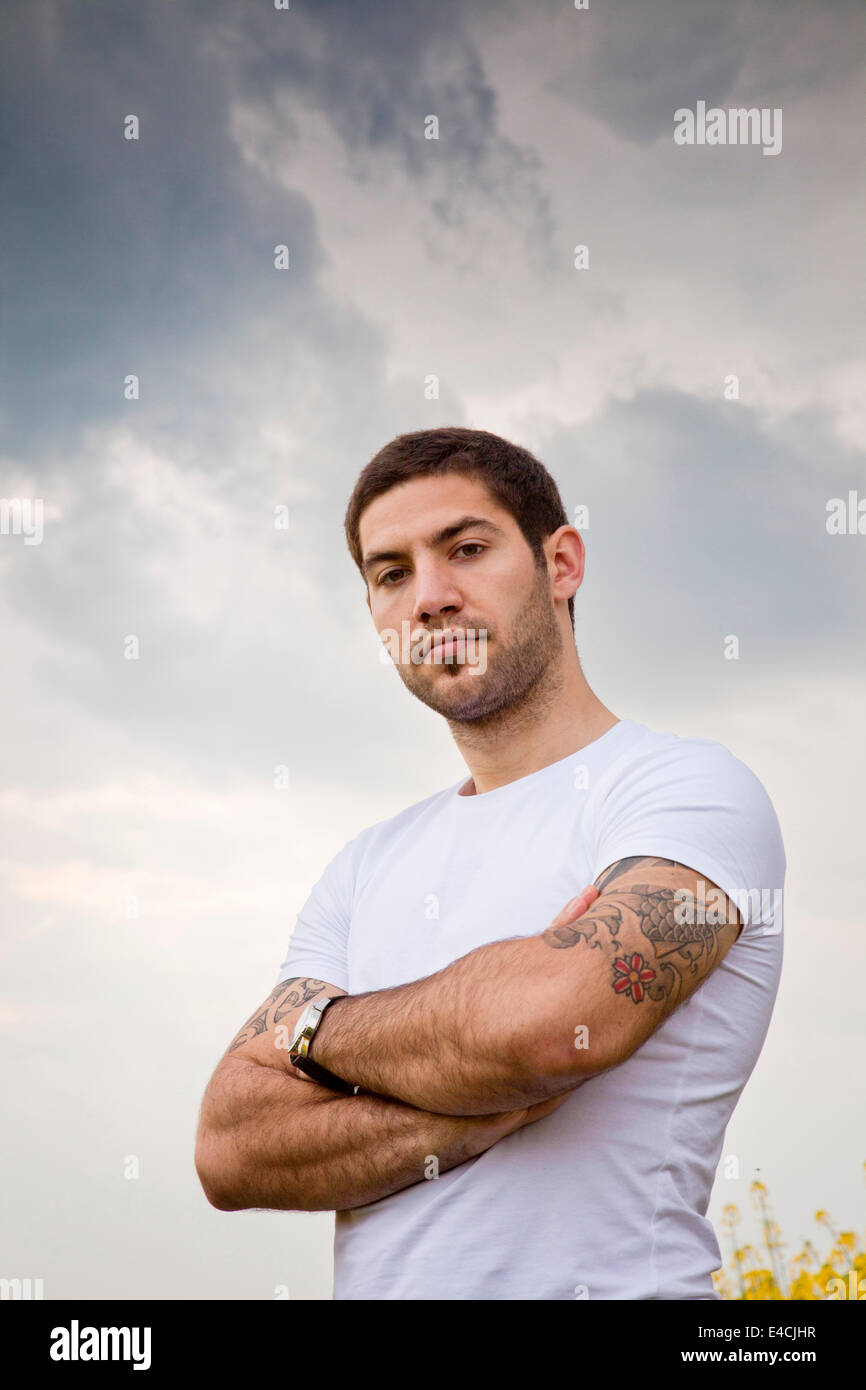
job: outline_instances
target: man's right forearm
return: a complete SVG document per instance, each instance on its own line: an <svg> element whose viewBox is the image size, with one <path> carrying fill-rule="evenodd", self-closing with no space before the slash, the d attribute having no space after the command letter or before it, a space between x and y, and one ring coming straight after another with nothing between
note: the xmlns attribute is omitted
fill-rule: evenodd
<svg viewBox="0 0 866 1390"><path fill-rule="evenodd" d="M523 1122L518 1114L462 1117L433 1114L400 1102L366 1093L343 1097L313 1083L299 1082L257 1062L239 1061L225 1065L205 1095L195 1161L207 1198L220 1209L347 1210L366 1205L423 1180L430 1171L444 1172L479 1154Z"/></svg>

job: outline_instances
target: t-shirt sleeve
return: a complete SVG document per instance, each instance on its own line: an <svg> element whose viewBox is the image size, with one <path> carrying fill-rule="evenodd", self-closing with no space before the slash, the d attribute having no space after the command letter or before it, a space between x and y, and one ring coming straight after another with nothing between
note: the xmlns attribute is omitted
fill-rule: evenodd
<svg viewBox="0 0 866 1390"><path fill-rule="evenodd" d="M645 740L644 745L605 773L588 802L584 827L594 880L616 860L643 855L672 859L689 867L720 888L736 904L744 923L740 938L781 932L786 859L780 827L770 798L756 775L721 744L708 740L680 739L672 735L669 741Z"/></svg>
<svg viewBox="0 0 866 1390"><path fill-rule="evenodd" d="M357 841L350 841L328 864L299 913L290 940L287 953L274 984L296 976L318 979L349 992L348 939L354 893L355 867Z"/></svg>

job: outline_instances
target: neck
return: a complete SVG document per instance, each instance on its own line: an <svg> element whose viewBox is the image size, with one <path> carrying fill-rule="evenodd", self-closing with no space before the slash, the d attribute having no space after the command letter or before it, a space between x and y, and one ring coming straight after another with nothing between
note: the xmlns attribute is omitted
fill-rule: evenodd
<svg viewBox="0 0 866 1390"><path fill-rule="evenodd" d="M448 722L455 741L467 764L476 793L483 793L530 774L566 757L600 737L618 722L618 718L600 701L587 684L579 665L575 649L561 663L552 665L524 702L488 719L471 723Z"/></svg>

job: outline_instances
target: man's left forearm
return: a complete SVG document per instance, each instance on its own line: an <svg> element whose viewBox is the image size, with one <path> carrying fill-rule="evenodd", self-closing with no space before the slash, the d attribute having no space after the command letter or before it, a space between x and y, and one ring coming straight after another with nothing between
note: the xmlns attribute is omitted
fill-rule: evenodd
<svg viewBox="0 0 866 1390"><path fill-rule="evenodd" d="M442 1114L473 1115L516 1109L577 1087L585 1076L545 1076L540 1041L547 1035L542 1010L550 1005L550 955L538 936L489 943L433 975L396 988L337 998L325 1011L311 1047L312 1060L366 1090Z"/></svg>

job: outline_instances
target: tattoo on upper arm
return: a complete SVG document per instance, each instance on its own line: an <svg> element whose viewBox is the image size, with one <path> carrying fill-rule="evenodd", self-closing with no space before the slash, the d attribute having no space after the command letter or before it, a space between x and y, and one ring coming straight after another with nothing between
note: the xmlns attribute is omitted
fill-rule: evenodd
<svg viewBox="0 0 866 1390"><path fill-rule="evenodd" d="M637 866L642 864L647 867L665 866L670 867L681 867L673 861L663 859L640 856L633 856L614 863L600 876L595 885L601 894L611 882L629 872Z"/></svg>
<svg viewBox="0 0 866 1390"><path fill-rule="evenodd" d="M685 977L704 976L716 962L720 951L720 935L728 922L679 921L682 902L675 889L652 881L654 868L675 869L687 867L663 858L636 856L616 862L595 882L601 894L613 882L638 868L646 873L646 881L619 890L619 902L606 903L601 895L584 916L567 925L546 929L541 938L554 949L569 949L584 939L590 949L603 949L610 960L610 982L613 992L629 996L636 1005L645 1000L678 1002ZM646 954L623 944L621 937L625 926L636 922L648 947Z"/></svg>
<svg viewBox="0 0 866 1390"><path fill-rule="evenodd" d="M278 1023L286 1014L319 994L327 986L322 981L304 977L293 977L280 982L274 989L265 1004L250 1017L227 1050L231 1052Z"/></svg>

